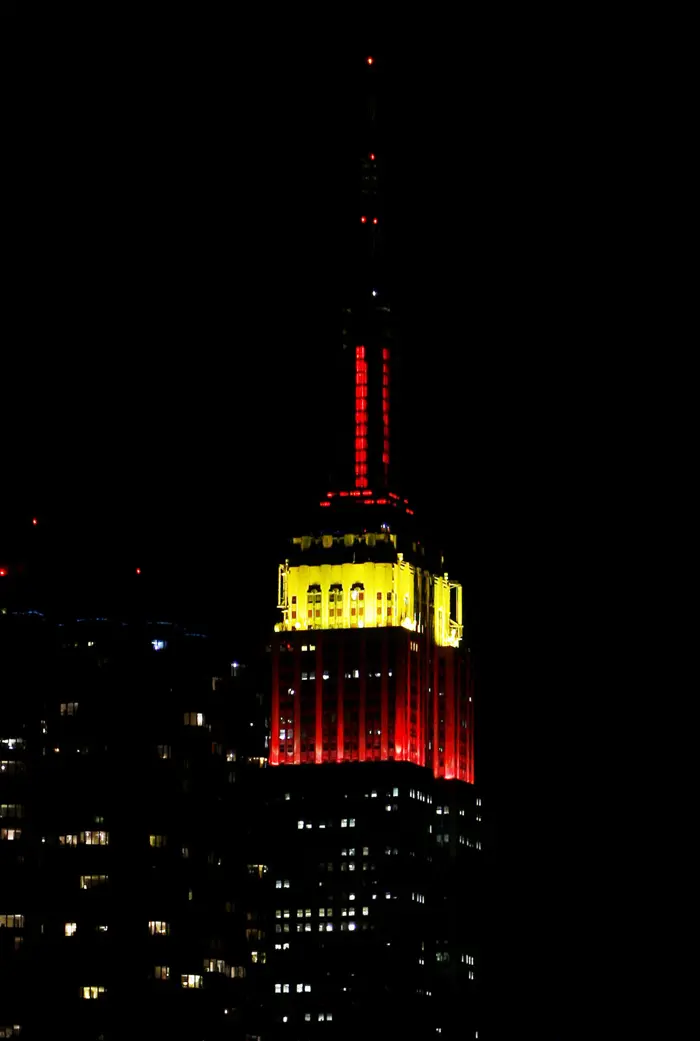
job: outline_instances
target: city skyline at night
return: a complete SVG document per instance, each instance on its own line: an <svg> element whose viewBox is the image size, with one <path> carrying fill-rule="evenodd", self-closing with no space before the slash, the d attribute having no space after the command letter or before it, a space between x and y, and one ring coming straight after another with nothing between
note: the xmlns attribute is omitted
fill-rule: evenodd
<svg viewBox="0 0 700 1041"><path fill-rule="evenodd" d="M619 284L616 204L607 177L619 125L600 136L608 101L590 120L590 66L525 48L513 27L439 43L348 39L319 48L238 30L217 40L196 25L178 45L172 20L156 29L144 26L121 51L110 33L84 47L81 34L32 35L16 21L3 41L10 151L3 293L8 366L3 381L0 504L0 606L7 650L0 667L1 739L27 738L2 754L7 807L24 806L26 816L4 819L0 848L18 892L0 910L13 918L0 952L14 971L48 953L62 960L51 994L65 985L83 1013L108 1008L108 999L78 998L78 987L103 985L80 968L103 963L115 995L133 969L147 1007L167 993L189 1015L198 1001L212 1024L234 990L261 1008L270 986L312 985L303 975L270 975L290 949L308 947L318 971L354 972L326 948L396 928L407 962L396 961L392 987L418 988L416 940L433 943L430 972L448 998L451 949L482 999L484 1036L565 1038L585 975L573 969L579 921L594 902L582 832L573 796L592 780L599 676L607 670L597 644L612 498L624 470L601 416L617 367L629 368L609 307ZM148 884L117 932L97 933L107 889L81 890L80 877L104 874L126 908L123 868L138 847L139 872L174 882L159 911ZM132 750L125 789L136 808L145 785L168 794L161 822L149 795L139 810L88 805L108 767L122 777L127 763L111 733ZM464 903L452 923L409 896L437 894L438 863L465 864L479 840L483 877L456 872L447 891ZM251 831L220 853L194 825L218 797ZM162 706L165 737L149 707L143 719L115 693L126 682ZM357 88L371 72L381 88L369 137ZM54 864L55 915L30 881ZM459 916L477 905L483 928L480 953ZM346 880L376 879L378 899L361 902ZM339 1012L329 999L315 1022L329 1037ZM483 801L478 806L437 797L451 786ZM226 883L206 881L220 869L208 856L230 858ZM180 662L192 678L192 698L177 685ZM227 715L234 693L245 690L243 715ZM274 824L256 831L257 798ZM58 675L83 690L74 698L57 686ZM30 979L24 995L31 1010L41 996ZM171 936L149 932L151 922L171 922ZM334 902L310 898L321 880ZM344 787L356 765L369 780ZM401 926L402 885L412 905ZM79 838L105 831L107 846ZM269 757L295 765L258 768ZM151 957L160 941L171 961ZM84 792L69 811L78 777Z"/></svg>

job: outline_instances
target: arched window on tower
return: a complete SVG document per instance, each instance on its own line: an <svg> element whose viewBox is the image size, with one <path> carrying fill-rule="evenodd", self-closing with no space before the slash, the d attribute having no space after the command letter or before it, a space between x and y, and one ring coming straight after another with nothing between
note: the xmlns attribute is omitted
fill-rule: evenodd
<svg viewBox="0 0 700 1041"><path fill-rule="evenodd" d="M329 627L343 627L343 589L342 584L335 583L331 585L329 593Z"/></svg>
<svg viewBox="0 0 700 1041"><path fill-rule="evenodd" d="M358 582L353 584L351 588L351 606L350 610L351 614L350 622L351 626L356 626L363 627L365 615L365 594L364 585Z"/></svg>
<svg viewBox="0 0 700 1041"><path fill-rule="evenodd" d="M308 628L321 627L321 601L322 597L320 585L314 584L309 586L307 594L307 624Z"/></svg>

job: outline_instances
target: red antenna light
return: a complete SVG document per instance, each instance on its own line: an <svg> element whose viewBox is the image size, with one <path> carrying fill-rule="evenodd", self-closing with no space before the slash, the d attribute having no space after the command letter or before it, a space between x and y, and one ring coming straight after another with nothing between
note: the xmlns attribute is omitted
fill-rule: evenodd
<svg viewBox="0 0 700 1041"><path fill-rule="evenodd" d="M361 218L361 222L364 223L366 223L367 219L366 216L362 216Z"/></svg>
<svg viewBox="0 0 700 1041"><path fill-rule="evenodd" d="M141 570L138 566L135 570L136 570L136 574L139 575L141 574Z"/></svg>
<svg viewBox="0 0 700 1041"><path fill-rule="evenodd" d="M6 568L0 568L0 577L5 577L7 574L8 573Z"/></svg>
<svg viewBox="0 0 700 1041"><path fill-rule="evenodd" d="M373 224L376 225L378 224L378 218L375 217L373 220Z"/></svg>
<svg viewBox="0 0 700 1041"><path fill-rule="evenodd" d="M38 521L36 517L32 519L32 523L35 527L38 523Z"/></svg>
<svg viewBox="0 0 700 1041"><path fill-rule="evenodd" d="M374 161L376 157L374 153L370 153L369 156L370 161Z"/></svg>
<svg viewBox="0 0 700 1041"><path fill-rule="evenodd" d="M372 58L371 56L366 59L368 65L372 65L374 61L373 56Z"/></svg>

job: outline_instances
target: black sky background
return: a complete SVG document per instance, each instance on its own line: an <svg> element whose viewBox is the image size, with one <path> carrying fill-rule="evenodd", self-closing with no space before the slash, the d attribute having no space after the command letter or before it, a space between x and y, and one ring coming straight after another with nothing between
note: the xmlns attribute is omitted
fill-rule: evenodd
<svg viewBox="0 0 700 1041"><path fill-rule="evenodd" d="M3 42L6 89L3 247L2 535L0 551L10 556L31 537L51 562L54 597L78 605L100 596L219 625L241 657L263 644L275 617L276 567L290 536L325 483L335 449L303 417L332 403L333 357L339 346L337 269L342 207L337 189L346 156L338 102L350 88L338 59L354 45L334 26L271 35L252 21L218 27L186 18L125 28L106 18L87 27L20 28ZM626 289L623 241L629 229L619 157L631 121L623 90L613 105L607 55L578 48L569 27L561 26L565 49L537 26L472 24L464 37L438 23L368 45L391 70L388 225L395 259L396 312L403 338L403 394L415 411L403 439L404 484L428 530L441 534L450 572L464 581L479 682L479 768L489 835L487 892L464 896L488 903L487 972L493 1036L574 1037L590 1001L585 963L591 917L598 911L600 866L590 837L593 762L601 723L593 692L606 669L600 625L613 507L629 453L613 416L630 350L621 334ZM253 616L237 605L243 590Z"/></svg>

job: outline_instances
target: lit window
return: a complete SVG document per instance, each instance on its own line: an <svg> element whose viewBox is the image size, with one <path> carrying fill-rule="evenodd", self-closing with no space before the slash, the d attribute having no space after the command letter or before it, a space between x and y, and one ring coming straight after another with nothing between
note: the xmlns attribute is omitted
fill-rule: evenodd
<svg viewBox="0 0 700 1041"><path fill-rule="evenodd" d="M202 975L196 974L186 974L181 976L181 984L184 989L200 989L202 986Z"/></svg>
<svg viewBox="0 0 700 1041"><path fill-rule="evenodd" d="M0 928L15 928L19 929L24 928L24 915L0 914Z"/></svg>
<svg viewBox="0 0 700 1041"><path fill-rule="evenodd" d="M231 967L227 965L225 961L220 959L204 959L204 970L213 973L219 973L225 976L230 977L232 973ZM238 969L233 969L233 975L239 975Z"/></svg>
<svg viewBox="0 0 700 1041"><path fill-rule="evenodd" d="M109 833L102 831L89 831L81 833L81 842L90 845L105 845L109 844Z"/></svg>
<svg viewBox="0 0 700 1041"><path fill-rule="evenodd" d="M149 837L149 842L150 846L158 848L163 847L167 845L167 836L158 834L151 834Z"/></svg>
<svg viewBox="0 0 700 1041"><path fill-rule="evenodd" d="M14 774L26 772L26 765L24 762L12 760L12 761L5 760L0 762L0 773Z"/></svg>
<svg viewBox="0 0 700 1041"><path fill-rule="evenodd" d="M304 822L303 820L299 820L297 825L299 830L304 828Z"/></svg>
<svg viewBox="0 0 700 1041"><path fill-rule="evenodd" d="M154 973L156 979L165 980L169 979L170 975L170 970L169 966L155 966Z"/></svg>
<svg viewBox="0 0 700 1041"><path fill-rule="evenodd" d="M80 889L89 889L98 887L107 883L108 879L108 875L88 875L84 876L80 876Z"/></svg>
<svg viewBox="0 0 700 1041"><path fill-rule="evenodd" d="M60 710L61 715L75 715L77 711L78 707L78 702L70 702L66 703L61 703Z"/></svg>
<svg viewBox="0 0 700 1041"><path fill-rule="evenodd" d="M149 931L152 936L161 935L170 935L170 923L163 921L149 921Z"/></svg>
<svg viewBox="0 0 700 1041"><path fill-rule="evenodd" d="M78 846L78 834L59 835L59 845Z"/></svg>
<svg viewBox="0 0 700 1041"><path fill-rule="evenodd" d="M85 999L97 999L105 994L105 986L87 986L81 988L81 996Z"/></svg>
<svg viewBox="0 0 700 1041"><path fill-rule="evenodd" d="M205 722L203 713L195 712L188 712L184 714L184 721L185 725L196 726L204 726Z"/></svg>
<svg viewBox="0 0 700 1041"><path fill-rule="evenodd" d="M2 828L0 831L0 840L14 841L21 839L22 829L12 829Z"/></svg>
<svg viewBox="0 0 700 1041"><path fill-rule="evenodd" d="M157 746L157 753L160 758L167 759L171 758L172 751L170 745L162 744Z"/></svg>
<svg viewBox="0 0 700 1041"><path fill-rule="evenodd" d="M66 922L64 928L64 933L66 937L70 937L75 935L77 931L77 923L73 922Z"/></svg>
<svg viewBox="0 0 700 1041"><path fill-rule="evenodd" d="M0 818L4 817L15 818L22 818L24 815L24 806L21 804L0 804Z"/></svg>

